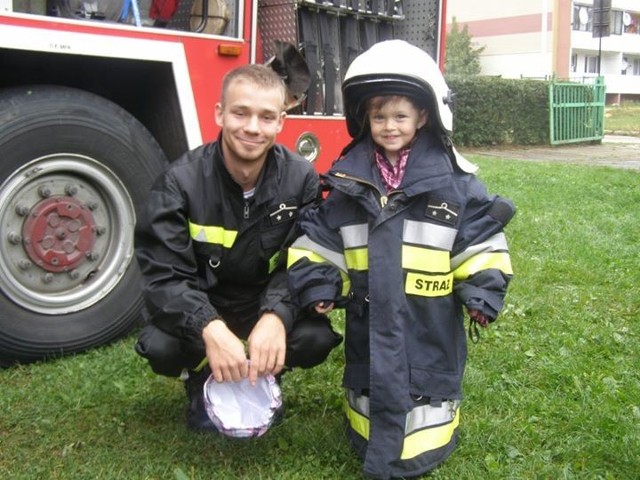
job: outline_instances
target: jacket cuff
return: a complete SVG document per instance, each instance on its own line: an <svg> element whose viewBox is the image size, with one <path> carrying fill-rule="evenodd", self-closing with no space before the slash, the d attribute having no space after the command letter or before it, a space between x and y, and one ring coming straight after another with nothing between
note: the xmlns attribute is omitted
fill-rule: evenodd
<svg viewBox="0 0 640 480"><path fill-rule="evenodd" d="M338 293L336 288L324 285L322 286L310 287L301 292L299 296L300 305L305 309L309 309L314 307L317 302L328 301L335 302L339 297Z"/></svg>

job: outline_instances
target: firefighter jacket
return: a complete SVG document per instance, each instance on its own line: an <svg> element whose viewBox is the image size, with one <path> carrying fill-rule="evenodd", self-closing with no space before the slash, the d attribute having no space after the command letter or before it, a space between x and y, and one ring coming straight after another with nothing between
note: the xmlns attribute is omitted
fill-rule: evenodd
<svg viewBox="0 0 640 480"><path fill-rule="evenodd" d="M311 164L278 145L271 149L257 183L253 197L245 199L241 188L232 178L224 165L219 142L201 146L183 155L156 181L150 193L146 210L136 229L136 255L145 279L145 298L154 324L167 333L191 344L197 353L196 358L204 358L204 346L201 336L203 328L213 319L221 316L219 310L235 313L234 321L255 322L259 313L272 310L282 319L288 333L299 310L291 303L286 282L286 249L293 238L295 221L301 208L315 201L318 197L319 179Z"/></svg>
<svg viewBox="0 0 640 480"><path fill-rule="evenodd" d="M307 212L299 222L303 233L288 251L289 284L293 300L308 309L321 301L331 301L346 309L345 367L342 384L346 389L348 433L354 447L364 459L364 472L375 479L419 475L439 465L455 449L463 373L467 354L462 306L477 309L494 320L500 311L512 271L503 228L515 211L509 200L487 194L485 187L474 175L461 171L450 159L454 156L430 133L422 132L412 146L402 184L386 194L373 158L373 145L369 137L357 144L332 166L325 179L332 191L318 209Z"/></svg>

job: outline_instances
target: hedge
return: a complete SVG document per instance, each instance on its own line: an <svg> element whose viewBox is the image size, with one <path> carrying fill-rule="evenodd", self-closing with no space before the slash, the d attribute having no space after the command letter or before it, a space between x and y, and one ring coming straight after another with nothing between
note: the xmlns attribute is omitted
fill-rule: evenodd
<svg viewBox="0 0 640 480"><path fill-rule="evenodd" d="M540 80L508 79L480 76L446 76L447 84L454 94L453 108L454 112L454 143L459 146L473 146L510 144L525 145L549 144L549 107L548 102L549 82Z"/></svg>

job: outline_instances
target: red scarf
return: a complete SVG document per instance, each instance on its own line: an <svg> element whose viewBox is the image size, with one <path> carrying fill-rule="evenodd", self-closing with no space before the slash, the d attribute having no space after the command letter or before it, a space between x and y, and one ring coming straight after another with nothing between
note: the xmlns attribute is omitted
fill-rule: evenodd
<svg viewBox="0 0 640 480"><path fill-rule="evenodd" d="M375 160L387 192L398 187L402 180L405 173L408 157L411 149L410 145L400 150L396 164L392 165L382 152L377 147L375 150Z"/></svg>

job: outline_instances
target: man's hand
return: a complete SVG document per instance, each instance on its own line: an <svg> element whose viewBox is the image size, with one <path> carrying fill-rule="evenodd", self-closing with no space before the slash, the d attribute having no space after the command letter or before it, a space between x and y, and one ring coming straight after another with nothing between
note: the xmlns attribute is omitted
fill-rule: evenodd
<svg viewBox="0 0 640 480"><path fill-rule="evenodd" d="M276 375L283 369L285 360L286 348L286 333L284 325L282 321L277 315L272 312L266 312L261 316L248 338L248 347L250 363L249 366L249 379L252 384L256 383L258 377L269 373Z"/></svg>
<svg viewBox="0 0 640 480"><path fill-rule="evenodd" d="M213 375L217 382L230 381L239 381L248 376L248 363L243 343L234 333L230 331L224 322L220 320L213 320L203 329L203 338L205 345L207 358Z"/></svg>

